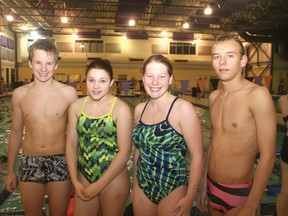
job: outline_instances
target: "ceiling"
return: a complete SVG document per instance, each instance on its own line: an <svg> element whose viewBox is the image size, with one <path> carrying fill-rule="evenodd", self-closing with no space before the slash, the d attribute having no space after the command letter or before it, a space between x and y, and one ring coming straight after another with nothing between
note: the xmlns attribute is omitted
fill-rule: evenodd
<svg viewBox="0 0 288 216"><path fill-rule="evenodd" d="M90 37L95 38L103 36L118 36L126 34L128 38L141 39L146 39L149 37L161 37L161 33L164 29L168 34L168 37L178 40L190 40L194 37L208 38L220 34L232 32L238 32L244 39L263 40L268 40L282 38L287 38L288 26L288 0L0 0L1 19L0 26L9 26L13 32L23 32L20 26L27 25L28 30L39 30L47 34L68 34L77 33L83 37ZM211 15L204 15L203 11L206 5L210 5L213 10ZM15 20L11 22L6 21L5 15L10 14L15 16ZM132 27L128 25L128 20L132 18L136 19L136 25ZM68 17L68 23L61 23L60 18L65 15ZM190 23L189 29L183 29L182 24L186 21Z"/></svg>

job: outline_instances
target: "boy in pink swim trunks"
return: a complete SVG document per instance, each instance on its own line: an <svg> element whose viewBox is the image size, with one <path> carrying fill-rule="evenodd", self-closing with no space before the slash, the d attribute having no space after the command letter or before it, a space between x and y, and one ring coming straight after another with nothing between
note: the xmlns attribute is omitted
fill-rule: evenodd
<svg viewBox="0 0 288 216"><path fill-rule="evenodd" d="M242 74L242 70L247 64L248 58L244 53L244 48L238 37L231 35L223 35L218 37L212 48L212 65L220 80L222 85L222 90L216 90L209 95L209 107L211 115L211 142L207 154L207 164L202 186L198 200L198 206L200 210L205 211L209 209L210 215L254 216L258 214L262 195L264 192L273 168L275 160L276 140L276 122L274 104L271 96L267 88L260 86L245 79ZM256 170L253 167L256 157L259 152L260 156ZM207 191L208 195L209 207L207 208L206 204Z"/></svg>

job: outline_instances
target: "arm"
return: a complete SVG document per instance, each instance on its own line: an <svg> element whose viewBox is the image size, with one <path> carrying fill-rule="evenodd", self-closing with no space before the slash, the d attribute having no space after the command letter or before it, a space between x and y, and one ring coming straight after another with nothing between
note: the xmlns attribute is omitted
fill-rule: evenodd
<svg viewBox="0 0 288 216"><path fill-rule="evenodd" d="M81 199L85 199L82 195L81 191L82 189L83 191L84 187L78 179L77 156L78 158L78 139L77 128L77 124L78 116L77 111L78 109L80 113L81 107L79 102L80 100L77 101L71 104L68 113L68 125L66 143L66 155L68 168L72 184L74 185L76 195L80 197Z"/></svg>
<svg viewBox="0 0 288 216"><path fill-rule="evenodd" d="M113 112L117 129L117 140L119 151L116 156L113 160L108 168L100 178L94 183L89 186L86 190L85 194L91 198L97 195L113 180L122 172L126 165L131 153L132 135L132 118L131 114L130 109L128 105L118 99L116 102L115 109L117 105L117 111L116 108Z"/></svg>
<svg viewBox="0 0 288 216"><path fill-rule="evenodd" d="M207 203L207 178L208 168L208 164L210 153L210 144L209 147L207 149L206 157L206 161L204 173L202 179L201 190L200 188L199 196L197 198L197 208L202 212L208 212Z"/></svg>
<svg viewBox="0 0 288 216"><path fill-rule="evenodd" d="M261 198L264 192L273 168L275 161L276 139L276 118L274 106L271 96L267 89L264 87L259 87L252 92L251 103L251 108L255 121L258 146L260 157L255 173L252 187L250 193L246 202L244 206L240 211L239 215L255 215L255 213L261 201ZM251 214L252 211L254 214Z"/></svg>
<svg viewBox="0 0 288 216"><path fill-rule="evenodd" d="M286 117L288 114L288 95L283 95L279 98L278 102L278 106L282 114L282 117Z"/></svg>
<svg viewBox="0 0 288 216"><path fill-rule="evenodd" d="M202 175L203 167L203 158L202 135L202 127L198 117L198 115L192 104L186 101L182 101L178 107L182 110L179 110L179 115L180 113L179 119L181 119L180 124L183 135L187 145L190 156L191 163L190 166L188 187L185 196L176 204L175 208L180 208L178 215L186 215L190 214L191 209L199 187ZM193 136L190 134L193 133Z"/></svg>
<svg viewBox="0 0 288 216"><path fill-rule="evenodd" d="M140 153L138 148L135 147L134 149L133 158L133 188L135 188L135 186L137 183L136 171L137 167L137 163L139 156ZM139 122L140 114L140 105L137 105L134 112L135 125ZM132 194L132 199L131 199L133 202L133 191Z"/></svg>
<svg viewBox="0 0 288 216"><path fill-rule="evenodd" d="M18 89L13 92L12 101L13 112L12 113L12 127L9 141L8 146L8 158L7 173L7 177L5 181L5 184L6 188L9 192L13 192L16 190L17 184L17 179L15 171L15 167L17 159L17 157L22 141L24 122L22 112L20 108L20 104L21 96L19 91Z"/></svg>
<svg viewBox="0 0 288 216"><path fill-rule="evenodd" d="M207 181L208 167L208 163L210 155L211 147L211 142L207 149L206 156L205 168L202 181L201 187L198 198L197 199L197 205L198 209L202 212L206 212L208 211L207 204ZM213 103L213 102L217 96L217 95L219 91L216 90L209 95L208 102L209 108L211 111L211 106ZM211 133L212 135L212 130Z"/></svg>

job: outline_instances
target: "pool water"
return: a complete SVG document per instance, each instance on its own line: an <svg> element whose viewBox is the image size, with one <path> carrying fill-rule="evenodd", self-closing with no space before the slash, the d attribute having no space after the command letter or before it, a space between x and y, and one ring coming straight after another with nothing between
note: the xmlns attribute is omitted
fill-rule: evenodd
<svg viewBox="0 0 288 216"><path fill-rule="evenodd" d="M11 127L12 106L11 105L11 96L9 96L0 98L0 215L24 215L20 199L20 195L19 190L11 194L5 193L4 182L7 173L6 170L7 162L6 164L7 156L7 145L10 133ZM195 106L196 110L198 114L202 125L203 135L203 145L205 150L209 144L210 140L210 115L207 109ZM262 200L261 215L273 215L275 212L275 206L276 194L268 194L268 190L266 194ZM280 184L281 179L280 172L280 166L279 157L277 157L275 167L270 178L269 184L272 188ZM137 104L146 100L148 98L134 97L121 97L130 107L132 112ZM279 150L281 146L282 142L284 138L284 133L279 131L277 134L277 149ZM130 175L130 179L132 183L133 170L132 166L133 162L132 158L133 152L127 164ZM193 208L193 215L207 215L197 212L196 208ZM130 202L130 200L127 200L127 206ZM45 212L44 205L43 203L43 212ZM133 117L134 120L134 114Z"/></svg>

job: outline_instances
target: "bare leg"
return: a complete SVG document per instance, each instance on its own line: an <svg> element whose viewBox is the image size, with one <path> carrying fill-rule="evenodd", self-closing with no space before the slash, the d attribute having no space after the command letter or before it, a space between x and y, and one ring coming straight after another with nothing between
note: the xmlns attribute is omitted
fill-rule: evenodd
<svg viewBox="0 0 288 216"><path fill-rule="evenodd" d="M100 211L100 205L99 196L97 196L92 199L88 201L84 201L80 199L77 195L75 195L74 212L73 216L84 216L82 215L89 216L98 216ZM113 208L113 204L110 203L110 208Z"/></svg>
<svg viewBox="0 0 288 216"><path fill-rule="evenodd" d="M133 211L134 215L139 216L148 216L146 215L153 216L157 216L157 205L150 201L144 193L139 187L137 183L135 185L134 183L132 199Z"/></svg>
<svg viewBox="0 0 288 216"><path fill-rule="evenodd" d="M284 163L281 159L281 165L282 183L281 190L277 198L276 205L277 211L277 215L280 216L288 216L288 164Z"/></svg>
<svg viewBox="0 0 288 216"><path fill-rule="evenodd" d="M67 210L70 196L71 188L71 182L69 181L63 181L59 182L49 182L47 185L47 192L49 200L49 211L51 216L60 216L67 215Z"/></svg>
<svg viewBox="0 0 288 216"><path fill-rule="evenodd" d="M89 216L98 216L100 211L100 203L99 196L97 196L92 199L88 201L84 201L77 196L77 194L75 194L74 200L75 198L74 207L74 216L84 216L82 215ZM79 176L80 180L84 186L85 187L89 186L89 182L79 173ZM110 206L111 208L111 205Z"/></svg>
<svg viewBox="0 0 288 216"><path fill-rule="evenodd" d="M121 174L117 177L101 191L100 196L101 216L120 216L124 214L125 207L128 199L130 186L129 177L127 169L124 169ZM113 208L111 208L111 204L113 204Z"/></svg>
<svg viewBox="0 0 288 216"><path fill-rule="evenodd" d="M19 182L20 191L23 208L26 216L36 216L43 215L43 206L45 191L45 187L46 185L41 183L27 182Z"/></svg>
<svg viewBox="0 0 288 216"><path fill-rule="evenodd" d="M174 211L176 212L171 212L171 211L180 199L185 196L187 189L187 187L185 186L180 186L173 191L166 197L162 200L160 202L158 205L157 212L159 213L156 215L161 216L176 216L179 211L179 210Z"/></svg>

